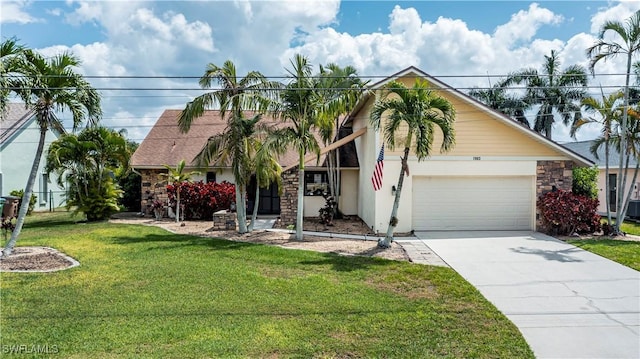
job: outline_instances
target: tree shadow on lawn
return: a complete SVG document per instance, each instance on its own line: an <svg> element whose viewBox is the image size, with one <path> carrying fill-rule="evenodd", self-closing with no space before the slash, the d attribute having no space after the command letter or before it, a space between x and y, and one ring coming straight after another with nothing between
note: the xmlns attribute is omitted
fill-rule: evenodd
<svg viewBox="0 0 640 359"><path fill-rule="evenodd" d="M327 253L322 253L323 259L315 260L301 261L300 264L307 265L318 265L322 266L327 265L331 265L333 270L340 272L347 272L366 269L375 266L387 266L397 264L397 261L380 258L352 255L345 255L332 252Z"/></svg>
<svg viewBox="0 0 640 359"><path fill-rule="evenodd" d="M213 249L224 249L226 250L237 249L250 246L255 244L246 242L232 241L220 238L203 237L179 234L168 233L166 234L150 234L143 236L119 237L111 239L113 243L123 245L141 243L172 243L174 244L151 247L147 249L149 250L168 249L179 248L187 246L192 246L209 247Z"/></svg>

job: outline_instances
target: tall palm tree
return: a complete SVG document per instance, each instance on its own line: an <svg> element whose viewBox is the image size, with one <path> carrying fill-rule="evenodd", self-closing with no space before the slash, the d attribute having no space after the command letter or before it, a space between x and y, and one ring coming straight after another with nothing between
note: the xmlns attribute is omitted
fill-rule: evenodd
<svg viewBox="0 0 640 359"><path fill-rule="evenodd" d="M509 92L509 88L506 84L507 80L501 80L487 89L483 89L475 88L469 91L469 95L495 110L502 112L528 128L530 128L529 122L525 115L526 110L531 106L525 100L525 99Z"/></svg>
<svg viewBox="0 0 640 359"><path fill-rule="evenodd" d="M455 131L454 127L455 115L455 109L450 102L431 91L427 82L418 78L412 87L408 88L401 82L393 81L385 86L383 95L375 103L370 116L370 123L376 131L382 130L385 144L389 150L394 150L396 143L396 132L406 130L406 136L403 143L404 151L401 161L401 169L396 189L395 197L386 236L377 243L380 248L389 248L393 238L393 231L398 222L397 214L405 173L408 174L408 159L412 146L419 162L431 155L436 126L440 130L443 139L440 148L440 153L449 151L455 144Z"/></svg>
<svg viewBox="0 0 640 359"><path fill-rule="evenodd" d="M622 112L621 101L623 97L623 92L619 91L606 96L602 95L602 101L593 97L589 97L582 100L582 104L586 112L595 115L588 117L583 117L576 122L572 127L569 134L574 138L577 131L585 125L597 123L601 125L601 135L599 139L591 149L593 155L598 159L598 150L601 145L604 145L605 155L605 176L607 183L609 176L610 142L613 129L613 125L619 121ZM606 207L608 223L611 224L610 192L605 189Z"/></svg>
<svg viewBox="0 0 640 359"><path fill-rule="evenodd" d="M183 182L187 182L191 181L192 177L201 173L199 171L195 171L185 172L185 160L183 159L177 164L175 168L168 165L163 165L167 170L169 172L161 174L162 177L166 177L169 182L173 184L176 190L176 207L175 218L176 222L180 222L180 198L181 186Z"/></svg>
<svg viewBox="0 0 640 359"><path fill-rule="evenodd" d="M626 24L620 21L608 21L602 25L599 31L598 39L595 44L587 49L586 53L590 60L589 67L590 71L594 73L595 65L602 60L611 59L621 55L626 57L626 69L623 104L628 110L629 106L629 88L633 58L637 54L640 49L640 10L637 10L631 17L626 20ZM614 233L620 233L620 225L624 220L626 213L625 209L628 205L629 197L625 198L623 190L619 190L617 194L617 199L616 206L617 218L614 228ZM620 149L627 148L627 140L629 128L628 123L628 111L624 110L622 116L620 138ZM626 159L625 161L626 150L620 151L620 160L618 182L617 188L624 189L626 185L627 177L625 167ZM615 36L617 41L605 39L605 36L610 33Z"/></svg>
<svg viewBox="0 0 640 359"><path fill-rule="evenodd" d="M340 117L352 110L367 84L358 77L356 69L351 66L347 66L343 68L335 64L329 64L325 66L320 66L320 70L317 87L318 103L319 107L317 115L321 124L319 129L321 137L325 145L328 145L335 140L340 127ZM327 171L329 183L329 189L332 195L338 198L340 191L340 162L339 151L339 147L327 153ZM338 212L337 205L333 211Z"/></svg>
<svg viewBox="0 0 640 359"><path fill-rule="evenodd" d="M279 139L278 147L292 146L297 152L299 160L298 167L298 183L296 229L296 240L303 240L303 226L305 154L314 152L319 160L320 152L320 146L313 132L322 127L323 121L318 115L319 104L317 86L317 77L312 76L312 67L307 58L297 53L290 61L291 68L287 69L289 80L280 95L280 102L275 110L276 114L282 118L288 125L274 131L275 137Z"/></svg>
<svg viewBox="0 0 640 359"><path fill-rule="evenodd" d="M74 129L78 128L85 120L95 124L101 116L100 95L83 76L77 73L74 68L80 65L80 61L70 53L63 53L48 59L33 51L27 49L24 53L28 65L24 70L26 85L16 91L29 109L34 109L36 121L40 129L39 139L32 167L25 189L15 228L3 251L4 256L10 255L22 229L28 208L29 199L33 192L33 187L38 171L39 164L43 153L46 136L49 129L54 129L61 133L65 131L55 112L68 110L71 112Z"/></svg>
<svg viewBox="0 0 640 359"><path fill-rule="evenodd" d="M550 55L545 57L545 61L542 73L535 69L526 69L518 71L508 76L504 83L507 86L524 83L526 87L525 98L526 103L539 106L534 122L534 130L552 140L552 128L555 121L555 113L559 114L564 124L569 125L580 118L580 107L575 103L580 101L586 96L587 76L586 70L582 66L572 65L561 71L557 53L552 50Z"/></svg>
<svg viewBox="0 0 640 359"><path fill-rule="evenodd" d="M236 68L232 61L228 60L220 67L212 63L208 64L204 74L200 79L199 84L204 89L210 89L216 84L219 88L199 96L190 101L180 115L178 122L182 132L188 132L194 120L203 115L205 110L218 106L222 117L227 123L227 128L223 136L215 136L209 139L196 159L199 165L205 167L213 163L220 165L230 165L233 172L236 189L236 208L240 233L247 233L246 198L246 188L251 172L248 156L249 150L249 142L254 130L255 124L254 119L247 119L243 112L256 110L262 112L267 110L278 84L269 81L260 73L256 71L251 71L243 78L237 77Z"/></svg>
<svg viewBox="0 0 640 359"><path fill-rule="evenodd" d="M7 39L0 44L0 119L4 119L5 111L8 99L10 95L11 91L16 92L20 85L23 79L21 78L26 66L23 55L25 50L24 46L18 43L18 40L14 37Z"/></svg>

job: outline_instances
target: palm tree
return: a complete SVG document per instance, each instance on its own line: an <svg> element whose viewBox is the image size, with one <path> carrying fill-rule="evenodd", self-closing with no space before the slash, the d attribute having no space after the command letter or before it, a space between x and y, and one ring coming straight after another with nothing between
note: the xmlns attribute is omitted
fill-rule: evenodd
<svg viewBox="0 0 640 359"><path fill-rule="evenodd" d="M115 183L116 174L125 171L128 167L131 154L127 141L122 134L114 130L103 127L89 127L77 134L65 134L51 144L47 153L47 162L46 169L47 173L57 172L59 186L67 188L67 207L75 207L77 212L83 212L89 221L102 220L119 210L117 202L122 192Z"/></svg>
<svg viewBox="0 0 640 359"><path fill-rule="evenodd" d="M539 105L534 122L534 130L544 135L548 138L552 139L552 128L555 121L554 111L559 114L564 124L568 125L580 119L580 108L574 101L580 101L586 96L587 76L586 71L582 66L573 65L560 72L560 65L556 51L552 50L550 56L546 56L542 74L535 69L525 69L512 74L503 82L507 86L522 83L526 84L525 102L532 105Z"/></svg>
<svg viewBox="0 0 640 359"><path fill-rule="evenodd" d="M4 118L7 101L11 91L16 92L19 87L22 80L21 76L25 69L26 64L25 64L23 56L25 49L23 45L19 44L17 38L8 38L0 44L0 119Z"/></svg>
<svg viewBox="0 0 640 359"><path fill-rule="evenodd" d="M17 90L19 95L25 103L27 107L33 109L40 132L39 140L30 174L25 189L15 228L3 251L4 256L10 255L22 229L28 208L29 199L33 192L33 187L44 148L46 136L49 129L54 129L61 133L65 132L63 125L56 115L57 111L69 110L72 116L73 128L78 128L86 119L91 123L97 123L101 115L100 100L99 93L85 80L83 76L74 71L74 67L80 66L79 60L70 53L65 53L46 59L39 54L30 50L25 50L24 55L28 65L25 69L25 81L27 85Z"/></svg>
<svg viewBox="0 0 640 359"><path fill-rule="evenodd" d="M176 194L176 209L175 216L176 222L180 222L180 198L181 186L183 182L187 182L191 181L192 176L200 174L200 172L198 171L185 172L184 169L186 164L184 159L177 164L175 168L168 165L162 165L167 169L168 173L161 174L162 177L167 177L168 181L175 186Z"/></svg>
<svg viewBox="0 0 640 359"><path fill-rule="evenodd" d="M219 105L221 115L227 122L227 128L224 134L210 138L196 159L199 165L205 167L214 162L218 165L230 165L233 172L236 189L236 206L239 225L238 229L239 233L247 233L246 214L246 187L251 173L248 156L250 139L255 127L256 118L250 119L245 118L244 111L255 110L265 112L272 100L273 94L278 85L267 80L263 75L256 71L251 71L243 78L237 78L235 65L229 60L221 67L210 63L207 67L204 74L200 79L199 84L204 89L211 89L213 84L217 84L220 88L197 97L188 103L178 119L181 130L186 133L195 119L203 115L205 110ZM228 111L230 116L226 117Z"/></svg>
<svg viewBox="0 0 640 359"><path fill-rule="evenodd" d="M595 146L591 148L592 154L598 159L598 149L601 145L605 145L605 176L607 183L609 176L609 159L610 141L614 123L618 122L622 112L620 100L623 96L622 92L618 91L607 96L602 95L602 102L593 97L589 97L582 100L582 105L587 112L597 116L585 117L578 120L572 127L569 134L574 138L577 131L585 125L596 123L601 124L602 128L602 134L598 140L594 142ZM605 189L606 207L608 223L611 224L610 192Z"/></svg>
<svg viewBox="0 0 640 359"><path fill-rule="evenodd" d="M406 130L406 136L403 143L405 152L401 158L401 167L389 224L385 238L379 240L378 246L382 248L390 247L393 237L393 231L398 222L397 214L405 173L408 175L408 156L413 145L419 162L431 155L435 129L437 126L440 130L443 138L440 148L440 153L449 151L455 144L455 132L454 128L455 110L452 104L447 100L433 93L429 88L429 84L423 80L417 79L412 88L407 88L402 82L392 81L386 85L382 97L376 101L370 116L370 123L377 132L382 128L385 144L389 150L394 150L397 130Z"/></svg>
<svg viewBox="0 0 640 359"><path fill-rule="evenodd" d="M312 76L312 67L307 58L297 53L290 61L292 67L287 70L289 77L289 82L281 93L280 102L275 110L276 114L282 118L289 125L274 131L275 138L279 138L276 147L292 146L297 152L299 160L298 167L298 184L296 230L296 240L303 240L303 235L304 183L305 157L307 153L314 153L319 160L320 152L320 147L313 131L322 127L322 120L318 115L318 104L317 77Z"/></svg>
<svg viewBox="0 0 640 359"><path fill-rule="evenodd" d="M507 80L501 80L489 88L485 89L473 88L469 93L470 96L480 101L491 108L507 115L528 128L530 128L529 122L525 115L526 110L531 106L524 99L514 94L508 92L509 88L506 84Z"/></svg>
<svg viewBox="0 0 640 359"><path fill-rule="evenodd" d="M321 124L319 129L321 137L325 145L328 145L335 140L340 127L340 117L347 113L354 107L366 85L357 75L357 71L353 67L349 66L342 68L335 64L329 64L325 66L320 66L320 72L317 85L319 110L318 114ZM331 194L337 198L340 192L340 160L339 153L340 147L327 153L327 171L329 183L329 187ZM334 215L338 212L337 205L334 209Z"/></svg>
<svg viewBox="0 0 640 359"><path fill-rule="evenodd" d="M276 158L275 153L270 150L268 144L265 145L263 142L256 142L255 155L253 159L253 169L256 181L256 189L254 205L252 216L249 226L248 231L252 233L257 218L257 214L259 206L260 188L268 188L273 183L277 183L279 191L281 193L282 185L282 169ZM263 140L268 143L269 139Z"/></svg>
<svg viewBox="0 0 640 359"><path fill-rule="evenodd" d="M598 39L595 44L587 49L586 53L590 60L589 68L593 75L595 69L595 65L602 60L612 59L620 55L626 56L626 70L624 92L623 106L627 109L629 108L629 87L631 75L631 69L634 55L637 54L640 48L640 10L637 10L631 17L626 20L626 25L619 21L607 21L600 29ZM623 189L617 192L616 210L617 214L617 219L614 228L614 233L620 233L620 224L623 222L626 215L626 210L630 196L625 198ZM619 140L621 149L627 148L627 140L629 130L628 121L628 111L624 110L622 115L620 136ZM617 188L624 189L626 185L627 177L626 171L624 166L627 161L625 159L626 151L620 150L620 160L618 182ZM605 35L610 33L617 35L618 41L610 41L605 39Z"/></svg>

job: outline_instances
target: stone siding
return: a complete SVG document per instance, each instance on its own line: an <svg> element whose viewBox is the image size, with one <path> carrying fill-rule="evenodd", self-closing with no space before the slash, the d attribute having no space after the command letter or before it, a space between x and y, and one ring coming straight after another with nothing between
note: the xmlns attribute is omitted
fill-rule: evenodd
<svg viewBox="0 0 640 359"><path fill-rule="evenodd" d="M297 223L296 222L297 206L298 175L298 168L295 167L282 174L283 184L283 192L280 198L280 223L285 226Z"/></svg>
<svg viewBox="0 0 640 359"><path fill-rule="evenodd" d="M537 198L555 188L562 190L570 191L572 188L572 179L573 161L537 161Z"/></svg>
<svg viewBox="0 0 640 359"><path fill-rule="evenodd" d="M559 190L572 191L572 186L573 175L572 173L574 162L572 161L537 161L536 199L555 188ZM536 228L540 229L539 213L536 207Z"/></svg>
<svg viewBox="0 0 640 359"><path fill-rule="evenodd" d="M142 198L141 199L141 211L147 215L153 215L153 211L150 207L154 200L158 200L166 204L168 198L166 190L167 183L168 185L167 179L160 176L161 173L166 173L166 170L154 169L144 169L138 171L141 175Z"/></svg>

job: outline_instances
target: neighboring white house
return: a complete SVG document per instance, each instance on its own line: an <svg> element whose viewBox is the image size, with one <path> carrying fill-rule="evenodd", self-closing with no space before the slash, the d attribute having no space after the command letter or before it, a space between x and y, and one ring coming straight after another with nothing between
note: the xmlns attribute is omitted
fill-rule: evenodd
<svg viewBox="0 0 640 359"><path fill-rule="evenodd" d="M601 215L606 213L606 189L607 191L606 181L605 147L601 146L597 152L598 156L593 155L590 149L594 141L582 141L563 144L563 146L594 162L599 169L598 184L598 196L599 204L598 211ZM619 171L620 155L618 151L610 146L609 165L609 181L611 185L609 188L610 194L609 198L610 208L613 216L615 217L617 196L616 190ZM640 177L633 184L633 173L637 162L636 158L631 157L629 160L629 168L627 171L627 184L625 188L625 197L632 186L631 201L640 200Z"/></svg>
<svg viewBox="0 0 640 359"><path fill-rule="evenodd" d="M7 196L13 190L21 190L25 188L33 163L40 134L33 111L26 109L23 103L10 103L7 107L7 111L0 124L0 195ZM34 210L46 210L63 205L64 189L57 186L57 179L53 173L50 179L44 171L46 160L46 152L51 142L55 141L60 136L50 129L46 135L45 149L40 164L39 173L34 184L33 192L37 197L37 202Z"/></svg>

